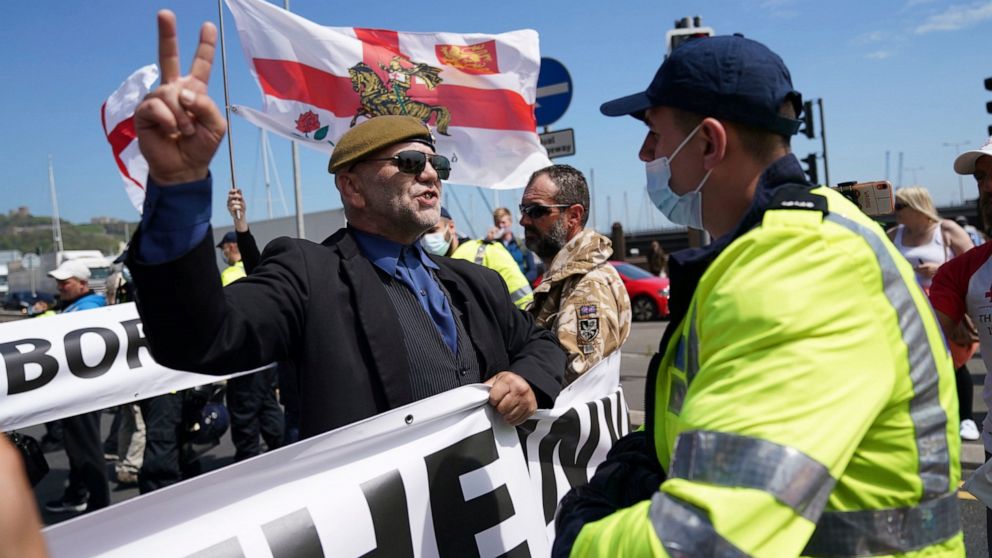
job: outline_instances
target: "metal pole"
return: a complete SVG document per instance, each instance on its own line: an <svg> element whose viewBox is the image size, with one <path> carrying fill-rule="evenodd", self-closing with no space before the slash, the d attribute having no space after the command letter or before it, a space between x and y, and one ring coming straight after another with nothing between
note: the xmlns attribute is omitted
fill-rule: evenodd
<svg viewBox="0 0 992 558"><path fill-rule="evenodd" d="M56 261L56 266L61 266L64 248L61 229L60 216L57 199L52 158L49 154L49 175L50 191L53 207L52 225L53 229L53 249L55 253Z"/></svg>
<svg viewBox="0 0 992 558"><path fill-rule="evenodd" d="M267 216L270 221L273 217L271 188L269 164L269 155L267 135L266 129L260 129L262 149L263 168L266 196Z"/></svg>
<svg viewBox="0 0 992 558"><path fill-rule="evenodd" d="M592 224L592 229L597 230L597 223L595 219L596 214L595 211L596 204L594 195L595 183L595 172L593 167L590 170L589 190L590 196L589 220Z"/></svg>
<svg viewBox="0 0 992 558"><path fill-rule="evenodd" d="M292 161L294 190L296 217L297 233L299 238L305 239L305 228L303 208L302 191L301 176L298 149L297 143L291 140L291 153ZM286 11L290 11L290 5L289 0L283 0L283 6Z"/></svg>
<svg viewBox="0 0 992 558"><path fill-rule="evenodd" d="M823 103L823 99L819 98L817 101L819 110L822 146L824 165L825 185L829 187L831 183L830 181L826 134L825 129L825 124Z"/></svg>
<svg viewBox="0 0 992 558"><path fill-rule="evenodd" d="M218 0L217 4L218 8L220 38L221 48L222 73L225 105L225 114L227 126L227 141L228 147L231 182L231 190L236 189L233 149L233 142L230 112L230 105L228 87L228 80L226 62L226 49L224 37L224 30L222 0ZM241 218L240 209L236 213L237 220Z"/></svg>

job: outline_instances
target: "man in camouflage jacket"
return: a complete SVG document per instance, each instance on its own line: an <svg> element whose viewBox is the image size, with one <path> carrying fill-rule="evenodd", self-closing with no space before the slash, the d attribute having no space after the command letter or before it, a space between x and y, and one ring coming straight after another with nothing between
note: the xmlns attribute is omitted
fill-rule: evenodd
<svg viewBox="0 0 992 558"><path fill-rule="evenodd" d="M567 165L552 165L536 172L531 176L522 198L520 224L524 227L527 246L544 261L547 268L541 283L534 291L534 300L529 310L539 324L556 333L562 347L568 354L568 365L565 372L565 385L574 381L595 364L622 346L629 333L631 318L630 301L621 279L616 271L608 262L613 252L611 240L585 227L589 211L589 189L581 172Z"/></svg>

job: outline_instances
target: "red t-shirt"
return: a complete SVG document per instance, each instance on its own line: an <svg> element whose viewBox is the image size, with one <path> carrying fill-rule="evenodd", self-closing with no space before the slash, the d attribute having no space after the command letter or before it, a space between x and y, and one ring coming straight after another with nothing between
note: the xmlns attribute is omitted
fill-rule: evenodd
<svg viewBox="0 0 992 558"><path fill-rule="evenodd" d="M992 268L992 243L986 243L954 258L942 265L933 279L929 294L930 301L934 308L948 316L956 322L960 321L966 312L971 316L980 330L985 329L986 335L992 335ZM988 324L983 329L982 322ZM985 334L982 339L984 345Z"/></svg>

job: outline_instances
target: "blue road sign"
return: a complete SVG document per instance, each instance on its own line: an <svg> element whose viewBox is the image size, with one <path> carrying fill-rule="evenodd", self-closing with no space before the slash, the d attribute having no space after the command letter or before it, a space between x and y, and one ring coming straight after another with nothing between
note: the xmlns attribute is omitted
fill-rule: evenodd
<svg viewBox="0 0 992 558"><path fill-rule="evenodd" d="M537 87L535 115L537 126L547 126L558 120L566 112L572 97L572 81L568 71L562 63L552 58L542 57Z"/></svg>

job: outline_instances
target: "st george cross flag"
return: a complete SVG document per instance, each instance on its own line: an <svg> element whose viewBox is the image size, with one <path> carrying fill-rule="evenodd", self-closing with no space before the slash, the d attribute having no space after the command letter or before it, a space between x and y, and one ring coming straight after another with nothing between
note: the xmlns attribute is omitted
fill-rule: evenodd
<svg viewBox="0 0 992 558"><path fill-rule="evenodd" d="M141 213L144 200L148 166L146 161L140 152L136 138L133 116L137 106L148 93L152 85L159 77L158 67L153 64L141 68L128 77L119 87L101 106L101 120L106 138L111 146L114 159L125 185L125 189L133 206Z"/></svg>
<svg viewBox="0 0 992 558"><path fill-rule="evenodd" d="M413 33L361 28L321 26L262 0L226 0L235 18L243 49L264 96L262 111L235 105L232 110L256 125L330 154L338 138L356 123L381 114L407 114L421 119L431 127L436 139L437 151L452 160L451 182L497 189L522 188L532 172L551 164L537 134L534 109L540 60L537 33L531 29L498 34Z"/></svg>

